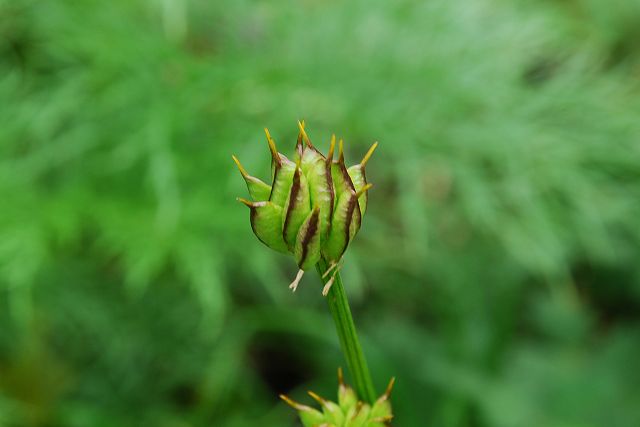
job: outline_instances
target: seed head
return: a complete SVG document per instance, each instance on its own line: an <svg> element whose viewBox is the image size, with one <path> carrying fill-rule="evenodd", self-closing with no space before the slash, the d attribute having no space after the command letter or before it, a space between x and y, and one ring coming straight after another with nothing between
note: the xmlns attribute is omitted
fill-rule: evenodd
<svg viewBox="0 0 640 427"><path fill-rule="evenodd" d="M378 144L374 143L360 163L347 168L344 159L343 140L338 143L338 159L333 159L337 139L332 135L329 151L326 157L311 143L303 121L298 123L299 130L293 161L277 151L276 143L266 127L265 132L272 159L272 181L271 185L249 174L236 157L232 157L247 185L251 200L237 199L250 208L250 218L252 229L260 241L276 251L293 254L300 271L289 287L295 291L305 271L315 266L322 257L333 270L332 276L323 290L324 296L328 293L344 253L359 231L368 200L368 191L372 186L366 180L365 167Z"/></svg>
<svg viewBox="0 0 640 427"><path fill-rule="evenodd" d="M338 373L339 382L337 403L326 399L309 390L308 394L321 406L321 411L309 406L296 402L284 395L280 395L281 399L297 411L304 427L332 426L355 427L388 427L393 417L389 398L395 379L392 378L384 394L372 405L359 401L353 389L344 383L341 368Z"/></svg>

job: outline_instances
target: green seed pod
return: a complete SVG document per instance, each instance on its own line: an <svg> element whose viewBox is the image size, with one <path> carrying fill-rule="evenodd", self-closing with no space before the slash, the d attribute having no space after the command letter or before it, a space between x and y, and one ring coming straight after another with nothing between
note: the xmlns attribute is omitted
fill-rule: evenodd
<svg viewBox="0 0 640 427"><path fill-rule="evenodd" d="M343 140L339 140L339 151L337 160L333 160L331 165L332 177L336 194L341 194L346 191L352 190L356 190L345 164L343 146ZM330 154L333 155L333 150L330 150Z"/></svg>
<svg viewBox="0 0 640 427"><path fill-rule="evenodd" d="M356 394L352 388L345 384L342 370L340 367L338 370L338 380L339 384L338 393L338 402L340 407L345 414L349 412L355 412L357 406L358 400Z"/></svg>
<svg viewBox="0 0 640 427"><path fill-rule="evenodd" d="M371 406L367 404L360 402L357 409L355 414L351 419L351 423L349 427L368 427L368 423L370 419L371 410Z"/></svg>
<svg viewBox="0 0 640 427"><path fill-rule="evenodd" d="M294 172L290 189L283 209L283 213L282 231L284 239L291 251L295 246L296 238L301 227L311 210L310 205L310 193L307 179L298 165Z"/></svg>
<svg viewBox="0 0 640 427"><path fill-rule="evenodd" d="M269 200L281 207L285 204L289 194L296 168L295 164L284 157L280 157L281 162L278 167L275 168L274 180L272 184L272 188Z"/></svg>
<svg viewBox="0 0 640 427"><path fill-rule="evenodd" d="M302 141L298 140L296 148L302 152L302 165L308 178L311 200L312 204L319 207L320 211L319 222L319 232L322 244L325 241L331 224L331 215L333 211L335 194L333 187L331 171L331 160L324 157L312 144L304 129L303 125L299 123L300 134L307 145L302 146ZM331 147L330 155L334 149Z"/></svg>
<svg viewBox="0 0 640 427"><path fill-rule="evenodd" d="M332 224L327 241L323 247L323 253L326 259L334 262L339 259L345 251L349 243L351 235L350 226L353 220L356 207L358 206L356 194L352 190L341 194L336 206L332 219Z"/></svg>
<svg viewBox="0 0 640 427"><path fill-rule="evenodd" d="M265 132L272 159L272 181L270 185L248 174L237 158L232 156L247 185L252 201L238 199L251 209L251 225L257 237L268 246L280 252L292 253L300 269L290 288L295 290L305 271L314 267L323 256L333 274L323 290L324 296L328 292L339 268L339 264L348 246L358 232L367 203L367 192L372 186L366 182L365 166L376 147L377 143L370 148L360 164L347 168L345 164L342 139L339 145L339 157L334 161L335 135L332 139L327 158L314 147L304 128L304 122L298 122L299 132L296 144L296 162L292 161L277 151L275 143L266 127Z"/></svg>
<svg viewBox="0 0 640 427"><path fill-rule="evenodd" d="M282 217L282 208L269 201L252 202L238 197L238 200L250 208L250 220L252 228L259 240L269 247L280 252L286 253L288 249L286 244L282 236L281 229L278 225Z"/></svg>
<svg viewBox="0 0 640 427"><path fill-rule="evenodd" d="M360 199L372 185L367 184L357 193L352 190L348 190L341 194L335 209L332 219L332 224L327 241L323 247L323 255L330 264L335 264L343 255L348 245L353 239L360 228L362 218L358 202Z"/></svg>
<svg viewBox="0 0 640 427"><path fill-rule="evenodd" d="M285 395L280 395L280 398L292 407L297 410L301 420L304 427L316 427L323 424L325 422L325 418L323 413L313 408L296 402L292 400Z"/></svg>
<svg viewBox="0 0 640 427"><path fill-rule="evenodd" d="M378 398L372 407L371 412L371 418L377 420L383 420L392 417L392 411L389 399L392 390L395 382L395 378L392 378L389 383L385 391L385 393Z"/></svg>
<svg viewBox="0 0 640 427"><path fill-rule="evenodd" d="M360 164L352 166L347 169L349 175L355 187L356 191L359 191L364 188L367 184L365 169L366 164L370 158L377 147L378 143L377 142L373 144L365 155ZM360 210L363 216L367 208L368 198L366 191L362 198L359 199Z"/></svg>
<svg viewBox="0 0 640 427"><path fill-rule="evenodd" d="M238 159L234 155L232 157L238 168L241 174L245 180L251 197L255 201L264 201L269 200L270 195L272 190L270 186L259 179L248 174Z"/></svg>
<svg viewBox="0 0 640 427"><path fill-rule="evenodd" d="M294 253L298 265L301 270L306 270L316 265L320 258L320 244L319 221L320 210L317 206L312 212L310 212L300 228L296 239Z"/></svg>
<svg viewBox="0 0 640 427"><path fill-rule="evenodd" d="M292 162L283 155L278 153L274 142L270 135L269 131L265 127L265 132L272 156L273 177L272 190L268 199L279 206L283 207L288 197L292 183L296 168L296 164Z"/></svg>
<svg viewBox="0 0 640 427"><path fill-rule="evenodd" d="M344 425L345 420L345 415L342 410L338 404L332 401L327 400L321 397L312 391L308 391L308 394L321 405L326 423L332 424L338 426Z"/></svg>
<svg viewBox="0 0 640 427"><path fill-rule="evenodd" d="M304 426L310 426L317 427L321 426L368 427L388 427L393 417L389 400L394 381L393 377L384 393L372 406L356 399L357 397L353 389L344 383L341 370L339 368L338 373L339 384L338 393L338 403L327 400L310 391L309 395L321 405L322 413L308 406L298 403L283 395L279 397L296 410Z"/></svg>

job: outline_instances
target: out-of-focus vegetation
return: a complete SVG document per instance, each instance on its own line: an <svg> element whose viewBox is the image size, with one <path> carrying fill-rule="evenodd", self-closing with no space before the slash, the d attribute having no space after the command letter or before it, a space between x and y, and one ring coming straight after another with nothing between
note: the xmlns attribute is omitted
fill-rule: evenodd
<svg viewBox="0 0 640 427"><path fill-rule="evenodd" d="M257 243L249 228L246 208L233 200L246 192L229 156L234 152L260 177L270 173L262 127L268 125L281 148L293 147L297 120L305 117L312 140L325 150L332 131L345 138L348 159L355 162L374 139L381 143L368 171L374 183L365 225L348 255L343 273L378 388L394 374L399 378L393 397L396 426L561 427L638 427L640 421L640 2L632 0L247 1L128 0L94 1L0 0L0 426L294 426L296 416L276 398L281 391L301 401L306 388L333 394L336 367L344 363L317 279L308 277L294 296L287 290L295 265Z"/></svg>

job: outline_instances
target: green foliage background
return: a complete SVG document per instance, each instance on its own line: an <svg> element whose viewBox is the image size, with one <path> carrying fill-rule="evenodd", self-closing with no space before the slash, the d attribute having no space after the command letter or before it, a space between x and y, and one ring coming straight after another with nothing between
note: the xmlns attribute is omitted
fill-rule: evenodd
<svg viewBox="0 0 640 427"><path fill-rule="evenodd" d="M345 138L348 162L356 162L374 139L381 143L367 171L375 186L363 228L349 252L343 274L378 388L395 374L398 378L394 399L397 426L568 427L637 427L640 423L640 3L636 0L576 0L288 1L88 0L76 1L0 0L0 426L294 426L295 414L276 399L279 391L304 401L306 388L331 397L336 387L335 368L344 364L317 278L307 276L295 296L286 287L296 270L292 260L267 250L251 235L246 208L233 200L247 191L229 156L234 152L257 176L269 176L269 156L261 127L268 126L284 152L293 148L298 118L305 118L313 141L325 150L332 131Z"/></svg>

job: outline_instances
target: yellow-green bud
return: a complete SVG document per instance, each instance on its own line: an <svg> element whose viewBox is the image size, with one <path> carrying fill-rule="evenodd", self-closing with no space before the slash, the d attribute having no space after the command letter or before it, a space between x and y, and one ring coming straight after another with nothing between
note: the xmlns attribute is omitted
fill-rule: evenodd
<svg viewBox="0 0 640 427"><path fill-rule="evenodd" d="M232 156L246 183L252 200L237 199L250 208L250 217L252 229L260 241L276 251L292 253L300 270L290 287L295 291L304 271L314 267L322 257L334 273L323 290L324 296L328 292L345 251L359 230L367 205L367 192L373 186L366 181L365 166L378 144L372 146L359 164L347 168L344 161L343 142L339 142L338 160L333 158L336 142L332 136L329 152L326 157L314 147L304 129L304 122L298 122L299 132L295 150L295 162L277 151L275 143L268 130L265 131L272 158L272 185L248 174L237 158Z"/></svg>

